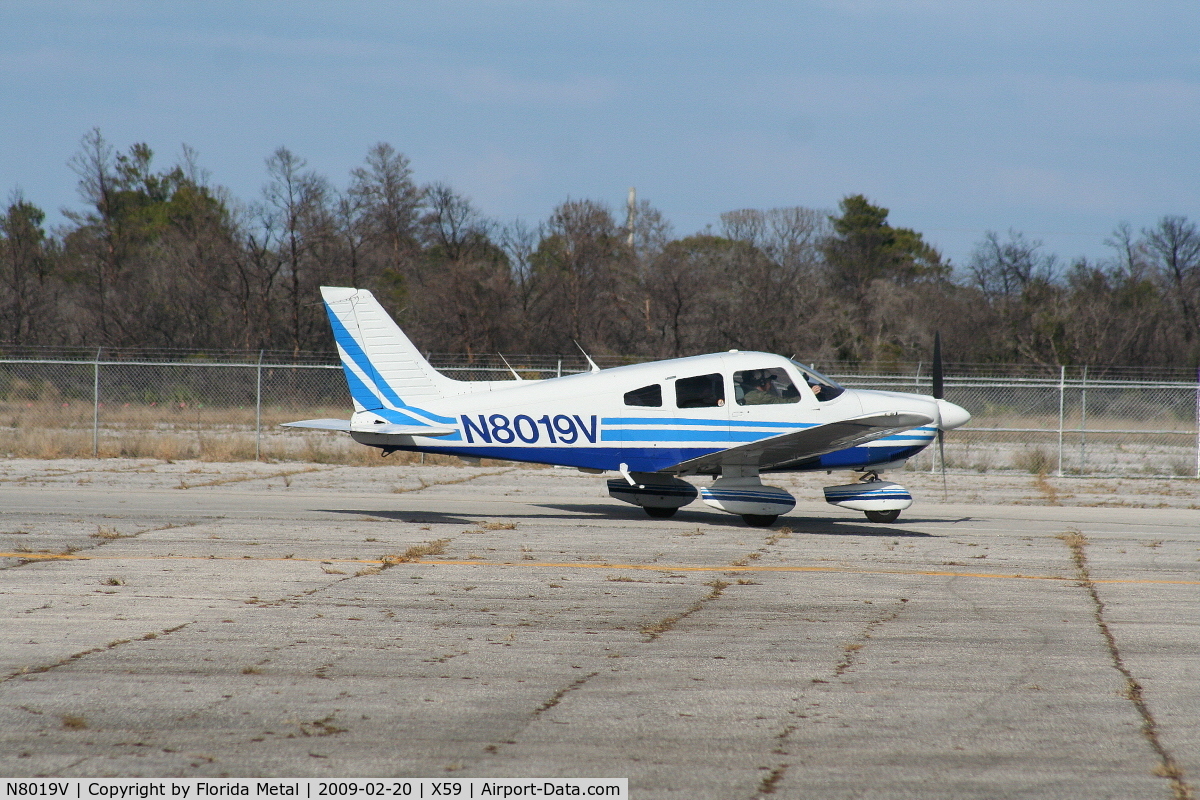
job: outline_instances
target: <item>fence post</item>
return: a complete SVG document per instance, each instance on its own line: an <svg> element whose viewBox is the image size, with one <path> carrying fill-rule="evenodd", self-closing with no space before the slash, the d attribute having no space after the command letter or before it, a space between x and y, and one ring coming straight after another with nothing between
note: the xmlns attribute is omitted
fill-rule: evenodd
<svg viewBox="0 0 1200 800"><path fill-rule="evenodd" d="M1081 412L1080 435L1080 454L1079 473L1081 477L1085 474L1086 454L1086 403L1087 389L1086 385L1088 366L1085 364L1083 368L1081 388Z"/></svg>
<svg viewBox="0 0 1200 800"><path fill-rule="evenodd" d="M93 458L98 458L98 419L99 397L99 364L102 348L98 348L93 365L93 376L94 380L93 391Z"/></svg>
<svg viewBox="0 0 1200 800"><path fill-rule="evenodd" d="M261 405L262 383L262 371L263 351L261 349L256 370L256 457L255 461L261 461Z"/></svg>
<svg viewBox="0 0 1200 800"><path fill-rule="evenodd" d="M1058 447L1058 465L1057 476L1063 477L1063 453L1065 418L1065 365L1060 365L1059 403Z"/></svg>
<svg viewBox="0 0 1200 800"><path fill-rule="evenodd" d="M1196 401L1196 415L1197 437L1196 477L1200 480L1200 369L1198 369L1197 378Z"/></svg>

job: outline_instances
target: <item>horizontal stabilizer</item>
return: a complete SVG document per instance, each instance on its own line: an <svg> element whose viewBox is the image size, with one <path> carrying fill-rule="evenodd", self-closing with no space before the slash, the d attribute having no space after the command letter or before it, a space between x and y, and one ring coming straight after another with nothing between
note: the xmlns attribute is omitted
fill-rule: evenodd
<svg viewBox="0 0 1200 800"><path fill-rule="evenodd" d="M402 435L436 437L449 435L456 432L456 429L447 427L394 424L386 423L369 425L352 428L350 421L338 419L314 419L281 424L288 427L390 435Z"/></svg>
<svg viewBox="0 0 1200 800"><path fill-rule="evenodd" d="M350 420L334 419L313 419L286 423L280 424L285 427L306 428L350 432Z"/></svg>

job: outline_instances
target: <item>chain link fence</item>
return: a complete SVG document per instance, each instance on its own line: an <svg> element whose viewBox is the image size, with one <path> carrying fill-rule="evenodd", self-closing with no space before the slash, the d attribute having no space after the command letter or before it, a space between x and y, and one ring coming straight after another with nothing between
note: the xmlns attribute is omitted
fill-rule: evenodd
<svg viewBox="0 0 1200 800"><path fill-rule="evenodd" d="M51 357L0 357L0 454L17 457L137 457L208 460L297 459L321 462L376 463L379 455L341 435L279 428L279 423L307 418L348 418L351 400L336 358L326 354L188 354L136 351L98 351L89 358L78 352L51 353ZM1195 376L1110 369L1089 376L1087 367L1045 369L948 365L945 396L973 413L971 424L946 434L945 458L949 469L971 471L1016 470L1032 473L1102 476L1200 477L1200 385ZM464 380L507 379L514 372L529 380L586 371L590 366L582 356L516 356L503 360L433 355L429 359L446 374ZM819 368L848 387L930 393L929 366L817 364ZM932 446L909 464L916 469L937 469L937 448ZM601 366L615 366L638 359L597 358Z"/></svg>

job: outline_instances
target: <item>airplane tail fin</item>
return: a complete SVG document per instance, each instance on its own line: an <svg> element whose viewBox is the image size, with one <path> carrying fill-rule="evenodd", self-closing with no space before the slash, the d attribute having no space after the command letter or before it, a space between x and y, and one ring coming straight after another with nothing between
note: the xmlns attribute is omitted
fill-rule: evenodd
<svg viewBox="0 0 1200 800"><path fill-rule="evenodd" d="M457 394L453 387L458 382L441 374L431 366L368 290L337 287L320 287L356 410L403 410L426 414L414 405Z"/></svg>

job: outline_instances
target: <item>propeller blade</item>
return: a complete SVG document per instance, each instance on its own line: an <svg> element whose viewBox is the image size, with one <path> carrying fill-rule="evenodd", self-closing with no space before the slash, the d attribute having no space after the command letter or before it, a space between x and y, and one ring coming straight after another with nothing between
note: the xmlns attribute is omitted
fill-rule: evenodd
<svg viewBox="0 0 1200 800"><path fill-rule="evenodd" d="M943 502L947 502L948 493L946 467L944 445L944 432L940 427L937 431L937 435L939 451L939 458L941 466L941 470L943 481Z"/></svg>
<svg viewBox="0 0 1200 800"><path fill-rule="evenodd" d="M936 399L943 399L944 395L943 388L943 368L942 361L940 331L935 331L932 372L932 396Z"/></svg>

